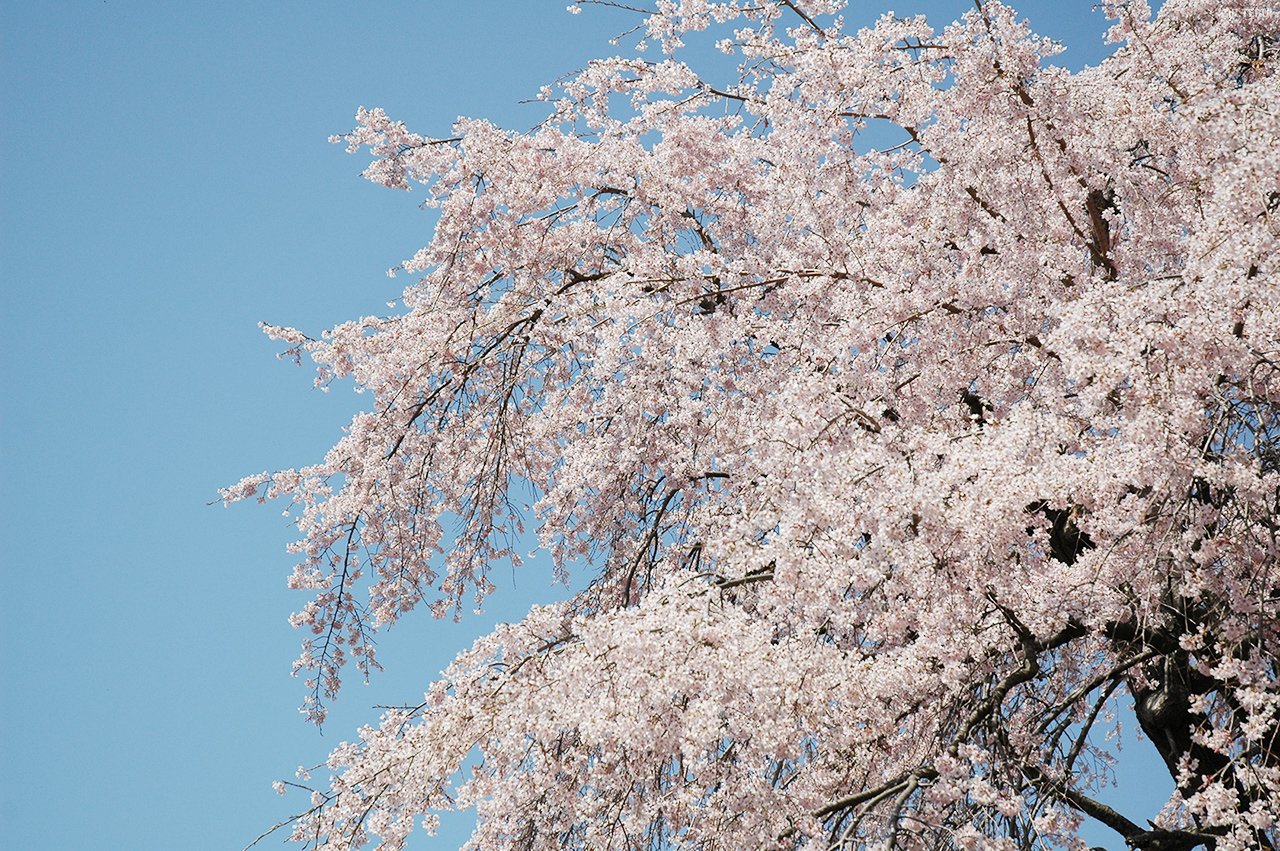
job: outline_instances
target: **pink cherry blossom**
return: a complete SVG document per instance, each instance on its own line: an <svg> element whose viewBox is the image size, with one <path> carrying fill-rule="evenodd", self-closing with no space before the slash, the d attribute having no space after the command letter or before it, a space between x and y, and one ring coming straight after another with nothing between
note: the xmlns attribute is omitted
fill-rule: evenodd
<svg viewBox="0 0 1280 851"><path fill-rule="evenodd" d="M440 218L432 241L396 270L412 276L399 313L347 322L316 338L285 327L265 330L317 364L319 384L349 378L373 400L316 466L248 477L222 496L286 499L300 531L291 585L312 595L293 621L310 633L296 667L310 679L307 712L319 723L349 661L364 675L378 666L372 635L420 606L444 617L493 590L488 573L536 536L561 571L592 571L590 588L475 642L415 706L393 711L336 750L292 836L308 848L401 847L410 830L457 806L476 810L470 849L1077 848L1082 817L1100 819L1133 848L1275 849L1280 808L1280 418L1280 11L1265 0L1167 0L1154 17L1143 0L1107 2L1115 51L1102 65L1073 74L1051 64L1057 48L995 0L945 27L886 15L868 30L846 32L834 0L662 0L638 22L647 53L601 60L543 93L549 118L526 134L463 119L443 138L414 134L379 110L359 110L356 130L335 139L374 156L365 176L398 190L423 185ZM1164 813L1120 813L1098 802L1117 705L1129 704L1179 787ZM682 37L705 29L742 64L735 79L705 77L683 60Z"/></svg>

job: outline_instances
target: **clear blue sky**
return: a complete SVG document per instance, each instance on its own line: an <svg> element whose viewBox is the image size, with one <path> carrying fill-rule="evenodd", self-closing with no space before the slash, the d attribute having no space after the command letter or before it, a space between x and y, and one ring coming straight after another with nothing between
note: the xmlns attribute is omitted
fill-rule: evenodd
<svg viewBox="0 0 1280 851"><path fill-rule="evenodd" d="M413 701L455 652L495 621L518 618L530 604L558 596L539 566L500 580L502 590L485 614L458 625L416 617L384 636L380 657L389 668L368 687L349 683L321 735L296 713L304 691L288 674L300 640L285 619L304 599L285 590L290 532L278 506L209 507L219 487L250 473L318 460L365 397L310 390L311 373L281 362L255 325L263 319L316 332L346 319L381 311L400 291L384 273L428 241L432 219L416 207L423 193L394 193L358 178L367 158L349 156L325 139L350 128L356 106L382 107L418 132L445 135L456 115L472 115L522 130L541 118L537 107L517 103L592 57L615 52L606 40L631 26L629 16L603 8L568 16L564 0L366 0L362 2L0 1L0 513L4 526L0 592L0 846L14 850L237 849L304 802L297 794L278 799L269 783L324 759L331 747L377 716L371 705ZM1069 45L1060 62L1074 68L1100 61L1105 23L1086 0L1038 1L1017 6L1037 30ZM945 24L969 7L957 2L892 4L899 13L922 11ZM455 828L435 843L416 833L411 848L455 848L466 835ZM891 5L881 0L852 8L849 20L867 23ZM1129 791L1151 793L1140 771Z"/></svg>

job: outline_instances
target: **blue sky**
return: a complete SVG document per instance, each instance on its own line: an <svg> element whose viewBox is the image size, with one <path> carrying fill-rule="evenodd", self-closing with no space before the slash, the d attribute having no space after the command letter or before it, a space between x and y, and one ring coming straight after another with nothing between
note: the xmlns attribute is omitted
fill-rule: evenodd
<svg viewBox="0 0 1280 851"><path fill-rule="evenodd" d="M256 327L260 319L316 332L346 319L383 311L400 290L384 273L429 241L432 218L417 208L423 193L394 193L358 178L368 158L348 156L326 137L350 129L356 106L382 107L418 132L445 136L456 115L483 117L517 130L537 123L539 108L518 102L588 59L617 51L606 42L633 23L623 12L589 7L572 17L563 0L194 2L0 0L0 423L0 515L5 526L0 608L5 646L0 662L0 842L12 849L239 849L304 801L272 794L270 783L323 760L330 749L378 714L371 705L410 702L474 635L560 594L540 562L498 580L501 590L482 615L457 624L413 617L382 638L380 658L389 669L369 686L349 683L321 734L297 713L303 686L288 675L301 638L285 620L304 600L285 589L290 532L278 506L209 506L218 488L250 473L317 461L364 398L339 389L326 395L311 390L311 373L283 362ZM1074 68L1100 61L1105 20L1084 0L1017 5L1037 30L1069 45L1060 62ZM898 13L922 11L945 24L969 7L958 1L892 4ZM449 823L440 841L416 834L410 848L455 848L467 834ZM868 23L891 5L882 0L852 8L849 20ZM1124 793L1153 795L1144 765Z"/></svg>

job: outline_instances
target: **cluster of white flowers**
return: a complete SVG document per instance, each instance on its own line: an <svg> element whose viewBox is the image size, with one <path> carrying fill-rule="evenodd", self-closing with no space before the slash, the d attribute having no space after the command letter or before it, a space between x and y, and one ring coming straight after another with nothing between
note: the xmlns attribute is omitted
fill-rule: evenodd
<svg viewBox="0 0 1280 851"><path fill-rule="evenodd" d="M317 339L276 327L268 331L319 364L321 383L349 377L376 402L316 467L248 478L223 493L227 502L258 495L292 499L301 536L293 585L315 593L294 623L313 632L298 666L311 677L313 718L337 692L342 665L376 666L370 634L423 604L443 616L492 590L487 575L531 524L560 567L596 571L589 590L476 642L413 709L392 712L331 755L332 779L297 822L294 838L315 848L400 847L413 826L457 805L477 810L472 849L1039 848L1044 841L1075 848L1082 816L1098 818L1135 846L1274 849L1280 817L1280 569L1280 76L1276 75L1280 11L1264 0L1166 0L1157 17L1139 0L1112 3L1114 55L1075 75L1047 63L1055 48L994 0L940 31L917 17L844 33L831 0L662 0L641 30L667 52L690 30L732 28L719 43L744 60L739 80L704 80L678 58L602 60L544 95L553 116L525 135L462 120L447 139L418 136L374 109L341 141L375 155L366 176L395 188L425 183L441 217L433 240L401 268L415 275L398 314L343 324ZM1094 800L1107 758L1098 748L1115 700L1128 700L1179 785L1178 802L1155 827ZM887 151L864 148L861 133L873 119L893 123L905 142Z"/></svg>

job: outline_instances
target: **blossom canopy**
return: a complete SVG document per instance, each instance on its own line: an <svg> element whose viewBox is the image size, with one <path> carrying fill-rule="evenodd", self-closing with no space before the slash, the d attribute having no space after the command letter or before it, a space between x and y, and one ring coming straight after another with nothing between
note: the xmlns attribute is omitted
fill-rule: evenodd
<svg viewBox="0 0 1280 851"><path fill-rule="evenodd" d="M283 497L297 506L296 586L313 594L293 621L311 632L298 664L313 690L305 709L319 723L349 661L366 675L377 666L372 634L422 605L443 617L488 594L493 565L518 560L527 522L560 571L591 570L587 589L482 638L431 685L421 704L392 710L330 756L331 778L293 825L293 838L312 848L401 847L412 828L458 806L477 810L471 849L983 849L1082 848L1076 828L1092 816L1137 849L1275 849L1280 808L1280 570L1280 11L1265 0L1168 0L1154 16L1142 0L1106 3L1113 55L1075 74L1050 63L1057 48L996 0L983 0L949 27L890 16L846 33L835 0L662 0L638 18L647 53L598 61L542 93L550 116L525 134L463 119L443 138L418 135L374 108L340 141L374 156L365 176L395 189L422 183L440 215L432 242L395 271L413 276L398 313L345 323L319 337L268 325L293 356L314 358L321 383L350 378L373 399L319 465L245 478L224 499ZM1178 787L1162 813L1122 813L1097 801L1116 702L1128 702ZM733 79L710 79L685 62L682 38L706 29L742 64Z"/></svg>

